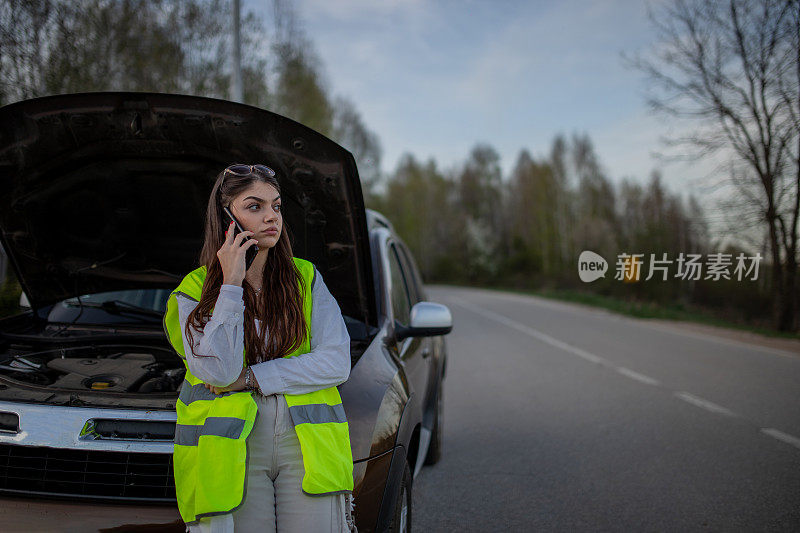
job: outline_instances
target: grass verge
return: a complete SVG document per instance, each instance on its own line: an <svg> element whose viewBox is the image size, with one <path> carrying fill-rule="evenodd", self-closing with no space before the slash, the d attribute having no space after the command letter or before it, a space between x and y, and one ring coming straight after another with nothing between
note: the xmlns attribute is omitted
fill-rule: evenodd
<svg viewBox="0 0 800 533"><path fill-rule="evenodd" d="M623 315L640 318L649 318L678 321L682 321L746 331L770 337L792 339L800 339L800 333L782 332L767 327L744 323L720 317L711 310L678 304L666 305L652 302L628 300L591 293L564 289L525 289L496 286L479 287L496 291L528 294L553 300L576 303L604 309Z"/></svg>

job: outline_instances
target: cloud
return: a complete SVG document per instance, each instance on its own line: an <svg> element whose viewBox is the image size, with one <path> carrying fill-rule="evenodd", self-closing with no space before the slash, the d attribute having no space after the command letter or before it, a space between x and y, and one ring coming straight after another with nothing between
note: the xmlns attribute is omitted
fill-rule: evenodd
<svg viewBox="0 0 800 533"><path fill-rule="evenodd" d="M333 1L327 0L299 0L295 3L301 6L303 18L323 18L331 22L347 22L367 20L375 20L371 17L401 16L405 19L424 17L429 10L430 4L426 4L423 0L337 0Z"/></svg>
<svg viewBox="0 0 800 533"><path fill-rule="evenodd" d="M339 1L299 0L294 4L323 61L332 93L346 96L354 102L368 127L377 132L384 148L383 168L391 170L403 152L410 151L422 160L432 155L443 168L463 160L477 141L491 143L502 155L504 170L509 170L521 148L546 155L552 137L559 133L587 132L594 139L598 155L614 179L629 175L645 180L653 168L661 167L667 178L674 167L655 160L650 153L660 148L658 138L666 131L658 118L647 115L640 89L640 75L623 67L619 52L633 51L653 42L643 3L638 0L605 0L601 2L492 2L441 0L426 3L421 0L343 0Z"/></svg>
<svg viewBox="0 0 800 533"><path fill-rule="evenodd" d="M618 53L628 41L637 39L636 32L620 33L618 28L620 12L627 11L635 25L636 15L644 16L642 8L630 9L632 2L565 3L523 4L509 16L502 19L503 26L495 26L493 32L485 37L484 44L464 75L454 81L454 89L467 102L497 102L510 97L523 98L538 90L545 93L568 90L577 94L589 93L598 86L615 85L619 77L626 74L618 58Z"/></svg>

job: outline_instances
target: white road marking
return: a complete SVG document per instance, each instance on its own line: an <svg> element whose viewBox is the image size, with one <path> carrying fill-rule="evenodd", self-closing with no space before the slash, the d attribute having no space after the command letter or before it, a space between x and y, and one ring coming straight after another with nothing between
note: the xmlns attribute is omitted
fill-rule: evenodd
<svg viewBox="0 0 800 533"><path fill-rule="evenodd" d="M598 364L609 364L606 360L598 356L579 348L572 346L557 339L525 325L510 319L498 313L480 307L474 304L466 302L460 298L450 296L449 299L458 305L490 319L505 325L553 346L578 356L590 362Z"/></svg>
<svg viewBox="0 0 800 533"><path fill-rule="evenodd" d="M449 295L446 297L457 305L471 311L512 328L548 344L579 356L591 362L613 368L620 374L648 385L661 386L659 381L622 366L616 368L608 361L603 358L581 349L570 345L539 331L522 324L493 311L486 309L455 296ZM677 397L691 404L717 414L733 417L739 416L731 410L687 392L680 391L672 393ZM776 429L772 428L760 428L762 432L774 438L800 449L800 439ZM718 341L718 339L702 335L690 334L686 336L704 337L708 340ZM746 345L735 341L733 342L721 342L725 344ZM774 353L779 351L766 349Z"/></svg>
<svg viewBox="0 0 800 533"><path fill-rule="evenodd" d="M661 384L658 381L645 375L639 373L629 369L625 367L618 367L617 372L628 377L638 381L649 385L658 386Z"/></svg>
<svg viewBox="0 0 800 533"><path fill-rule="evenodd" d="M691 394L687 392L674 392L675 396L683 400L696 406L718 414L722 414L728 416L736 416L735 413L725 408L714 403Z"/></svg>
<svg viewBox="0 0 800 533"><path fill-rule="evenodd" d="M761 428L762 432L788 444L800 449L800 439L791 435L785 433L779 430L772 428Z"/></svg>

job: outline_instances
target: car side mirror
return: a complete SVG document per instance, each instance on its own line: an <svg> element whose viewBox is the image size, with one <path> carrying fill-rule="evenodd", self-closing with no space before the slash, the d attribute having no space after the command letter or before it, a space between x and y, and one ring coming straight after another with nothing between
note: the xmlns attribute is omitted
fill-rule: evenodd
<svg viewBox="0 0 800 533"><path fill-rule="evenodd" d="M404 326L397 323L396 330L396 336L397 342L408 337L423 337L443 335L447 334L451 332L453 323L450 311L446 306L436 303L423 301L416 304L412 307L410 314L410 326Z"/></svg>

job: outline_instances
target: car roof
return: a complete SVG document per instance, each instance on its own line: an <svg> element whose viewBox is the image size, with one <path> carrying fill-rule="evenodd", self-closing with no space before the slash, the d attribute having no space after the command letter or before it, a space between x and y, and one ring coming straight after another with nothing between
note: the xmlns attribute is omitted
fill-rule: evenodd
<svg viewBox="0 0 800 533"><path fill-rule="evenodd" d="M376 228L380 227L387 228L394 236L396 233L393 226L386 216L379 212L373 209L367 208L366 210L368 231L371 231Z"/></svg>

